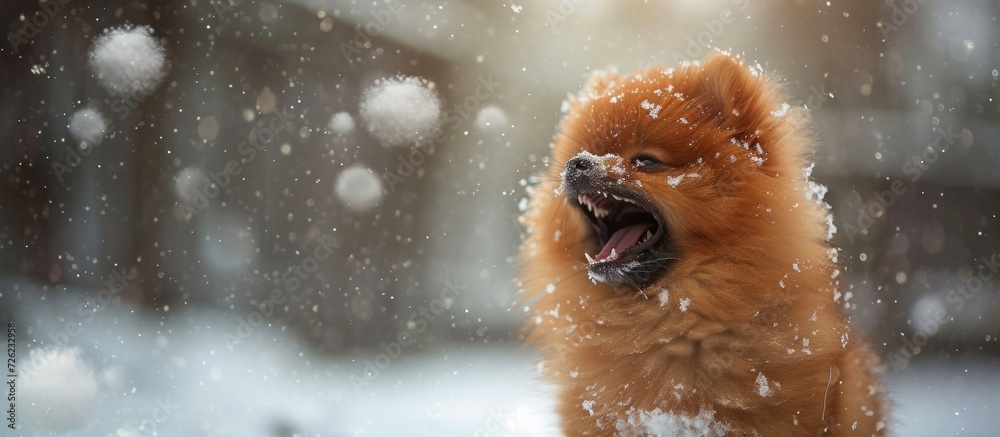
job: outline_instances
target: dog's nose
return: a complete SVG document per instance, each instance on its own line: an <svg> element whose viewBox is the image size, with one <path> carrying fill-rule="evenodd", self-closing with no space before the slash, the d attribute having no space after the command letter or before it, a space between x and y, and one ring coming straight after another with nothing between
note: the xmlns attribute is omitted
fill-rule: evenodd
<svg viewBox="0 0 1000 437"><path fill-rule="evenodd" d="M594 163L587 158L583 156L577 156L567 161L566 168L567 172L573 171L578 172L585 172L590 170L594 167Z"/></svg>
<svg viewBox="0 0 1000 437"><path fill-rule="evenodd" d="M601 176L600 165L594 160L592 155L577 155L566 162L564 170L564 183L568 184L571 186L583 183L592 182Z"/></svg>

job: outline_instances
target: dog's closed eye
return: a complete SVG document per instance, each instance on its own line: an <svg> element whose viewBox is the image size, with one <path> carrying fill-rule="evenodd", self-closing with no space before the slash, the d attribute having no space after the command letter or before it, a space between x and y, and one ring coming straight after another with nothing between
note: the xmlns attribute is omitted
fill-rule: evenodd
<svg viewBox="0 0 1000 437"><path fill-rule="evenodd" d="M648 154L641 154L633 158L633 163L636 169L646 172L651 172L667 168L668 166L657 158Z"/></svg>

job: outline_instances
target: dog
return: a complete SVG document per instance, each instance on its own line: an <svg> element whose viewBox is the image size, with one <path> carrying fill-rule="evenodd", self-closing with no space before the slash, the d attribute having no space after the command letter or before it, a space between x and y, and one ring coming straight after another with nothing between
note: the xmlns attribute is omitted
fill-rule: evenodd
<svg viewBox="0 0 1000 437"><path fill-rule="evenodd" d="M528 232L522 244L520 286L527 313L525 340L541 351L542 377L557 389L557 409L565 435L679 436L758 435L762 436L883 435L887 430L884 393L878 378L882 364L847 323L839 290L841 270L831 241L835 228L823 197L826 188L811 182L809 160L814 147L805 110L782 105L782 87L759 67L749 67L730 53L714 52L701 61L670 69L655 67L624 76L613 70L594 73L579 94L566 99L565 114L551 147L549 170L531 190L529 206L520 220Z"/></svg>

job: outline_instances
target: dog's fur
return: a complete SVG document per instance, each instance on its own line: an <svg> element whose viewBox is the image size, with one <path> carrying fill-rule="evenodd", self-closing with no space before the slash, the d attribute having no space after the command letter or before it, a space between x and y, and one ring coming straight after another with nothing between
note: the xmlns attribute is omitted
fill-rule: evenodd
<svg viewBox="0 0 1000 437"><path fill-rule="evenodd" d="M579 95L568 98L568 111L555 138L548 173L531 193L531 205L521 220L530 233L521 247L523 302L530 306L526 338L543 353L544 377L558 389L558 409L565 435L883 435L887 429L882 388L876 376L880 363L849 327L841 308L836 252L828 243L831 223L819 187L809 182L807 165L813 146L802 109L782 107L778 84L731 56L717 51L702 61L672 70L655 67L623 77L612 71L595 73ZM582 151L601 157L610 182L650 199L665 217L672 245L650 270L649 280L614 287L589 278L585 254L601 250L582 209L562 193L564 164ZM669 166L659 171L639 171L631 160L640 153L653 154ZM654 119L650 104L661 106Z"/></svg>

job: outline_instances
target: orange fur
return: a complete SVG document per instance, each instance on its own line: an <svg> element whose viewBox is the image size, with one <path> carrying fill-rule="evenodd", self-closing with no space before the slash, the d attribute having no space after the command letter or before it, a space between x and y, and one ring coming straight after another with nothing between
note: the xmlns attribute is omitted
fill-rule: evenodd
<svg viewBox="0 0 1000 437"><path fill-rule="evenodd" d="M877 359L849 328L835 297L839 280L836 253L828 244L827 209L810 191L805 171L812 146L801 109L780 114L779 86L726 54L714 53L700 63L671 70L656 67L623 77L611 71L594 75L580 96L572 97L553 146L549 175L532 191L530 208L521 219L530 232L522 247L524 304L529 304L528 340L543 352L544 377L559 388L558 412L566 435L657 435L652 418L672 424L677 435L709 435L724 428L726 435L881 435L887 431ZM639 287L614 287L589 280L584 254L600 251L582 211L558 193L563 164L581 152L622 157L604 162L625 168L624 186L651 199L665 216L678 258L656 279ZM631 161L639 153L653 154L671 167L661 172L638 172ZM707 418L716 428L697 428L689 422L694 417ZM644 100L661 107L655 119L642 104ZM667 178L694 174L675 183ZM768 384L762 396L760 377Z"/></svg>

